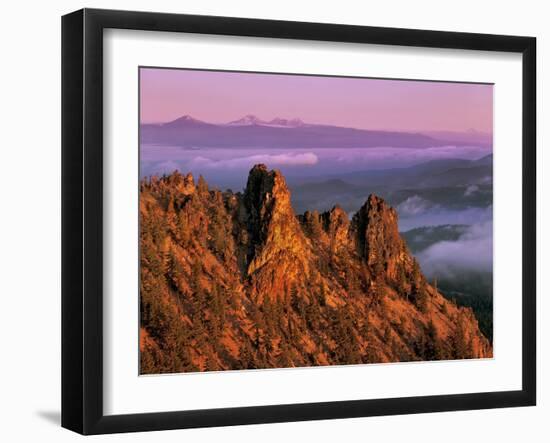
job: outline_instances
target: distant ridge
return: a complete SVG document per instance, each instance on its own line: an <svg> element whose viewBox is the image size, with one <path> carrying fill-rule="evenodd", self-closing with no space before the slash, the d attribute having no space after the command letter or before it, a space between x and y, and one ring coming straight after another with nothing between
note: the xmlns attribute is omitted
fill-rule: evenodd
<svg viewBox="0 0 550 443"><path fill-rule="evenodd" d="M211 127L216 125L209 123L196 119L189 115L184 115L172 121L158 125L159 126L167 128L172 127L205 127L203 126Z"/></svg>
<svg viewBox="0 0 550 443"><path fill-rule="evenodd" d="M381 147L410 148L425 148L449 145L471 145L472 141L462 141L458 139L438 138L421 133L359 129L339 126L307 123L298 118L285 118L277 117L267 122L254 115L249 114L237 120L221 124L210 123L196 119L189 115L184 115L170 122L159 124L141 124L140 138L142 143L163 144L194 147L252 147L275 148L358 148Z"/></svg>
<svg viewBox="0 0 550 443"><path fill-rule="evenodd" d="M257 117L253 115L249 114L237 120L229 122L228 125L261 125L265 123L260 119Z"/></svg>
<svg viewBox="0 0 550 443"><path fill-rule="evenodd" d="M484 132L471 129L467 131L458 132L456 131L424 131L423 133L430 136L438 139L455 140L460 140L462 144L492 144L493 137L493 133Z"/></svg>

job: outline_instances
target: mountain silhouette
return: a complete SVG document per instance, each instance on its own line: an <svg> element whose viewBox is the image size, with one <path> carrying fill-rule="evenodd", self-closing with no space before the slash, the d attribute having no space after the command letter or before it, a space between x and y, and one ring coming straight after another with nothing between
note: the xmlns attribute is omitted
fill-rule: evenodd
<svg viewBox="0 0 550 443"><path fill-rule="evenodd" d="M449 138L437 138L419 133L360 129L330 125L308 124L297 118L287 119L278 117L268 122L264 121L253 115L248 115L226 124L213 124L195 119L187 114L171 122L160 124L140 124L140 143L159 144L190 147L236 147L289 148L357 148L380 147L426 148L450 145L460 146L471 145L471 141Z"/></svg>

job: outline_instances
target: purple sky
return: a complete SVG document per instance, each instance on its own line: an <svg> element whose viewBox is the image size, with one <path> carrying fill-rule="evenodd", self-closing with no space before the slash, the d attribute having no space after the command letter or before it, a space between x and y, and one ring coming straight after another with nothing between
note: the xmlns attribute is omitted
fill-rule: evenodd
<svg viewBox="0 0 550 443"><path fill-rule="evenodd" d="M141 78L141 122L145 123L170 121L182 115L188 114L198 119L215 123L223 123L237 119L247 114L253 114L268 121L274 117L291 118L297 117L309 123L318 123L369 129L380 129L410 131L466 131L473 130L491 133L493 124L493 86L487 85L456 83L322 77L287 75L255 74L167 69L142 68L140 72Z"/></svg>

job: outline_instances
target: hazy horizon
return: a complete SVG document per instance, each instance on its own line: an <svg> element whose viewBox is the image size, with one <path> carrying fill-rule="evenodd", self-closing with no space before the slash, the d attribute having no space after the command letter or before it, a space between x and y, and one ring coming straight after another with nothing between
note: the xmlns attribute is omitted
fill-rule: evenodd
<svg viewBox="0 0 550 443"><path fill-rule="evenodd" d="M140 125L160 125L174 122L182 118L188 117L197 121L217 125L226 125L237 122L239 120L250 117L254 117L261 121L261 124L268 124L277 119L294 120L299 120L305 125L323 125L354 129L362 129L374 131L400 132L417 133L429 135L460 134L464 134L479 135L484 137L488 137L492 136L492 131L484 131L471 128L464 130L447 130L443 129L435 130L428 129L424 130L405 130L393 128L361 128L340 123L327 123L313 122L298 116L274 115L267 118L261 118L257 113L251 112L242 115L238 115L226 121L212 121L198 118L189 113L185 113L163 120L140 121Z"/></svg>

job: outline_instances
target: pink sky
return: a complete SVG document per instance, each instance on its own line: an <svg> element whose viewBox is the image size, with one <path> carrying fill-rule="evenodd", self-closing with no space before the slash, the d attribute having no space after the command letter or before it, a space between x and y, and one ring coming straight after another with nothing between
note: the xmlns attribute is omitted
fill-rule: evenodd
<svg viewBox="0 0 550 443"><path fill-rule="evenodd" d="M253 114L262 119L269 120L276 117L289 118L299 118L308 123L329 124L360 128L411 131L466 131L473 130L491 133L493 124L493 85L482 84L346 78L223 72L169 69L140 68L141 105L140 116L142 123L170 121L186 114L207 122L224 123L238 119L247 114Z"/></svg>

